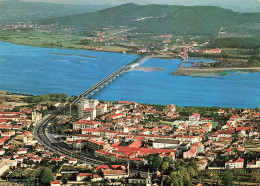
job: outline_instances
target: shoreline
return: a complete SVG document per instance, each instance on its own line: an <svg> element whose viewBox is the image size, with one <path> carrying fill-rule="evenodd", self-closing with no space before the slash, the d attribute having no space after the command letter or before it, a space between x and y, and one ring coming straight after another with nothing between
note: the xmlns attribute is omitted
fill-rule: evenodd
<svg viewBox="0 0 260 186"><path fill-rule="evenodd" d="M196 76L196 74L200 74L214 73L219 73L227 71L235 72L238 71L243 71L256 72L260 72L260 67L252 67L234 68L226 68L228 67L220 68L202 68L184 67L179 67L174 73L173 71L173 75L189 76L198 77L212 77L210 76Z"/></svg>
<svg viewBox="0 0 260 186"><path fill-rule="evenodd" d="M0 42L4 42L13 44L18 45L31 47L44 48L56 49L65 50L76 50L85 51L102 52L117 53L121 54L136 55L141 55L137 53L130 53L132 52L126 53L113 51L103 50L86 49L83 48L85 47L80 48L70 47L62 47L52 46L35 45L24 44L17 42L2 40L0 40Z"/></svg>

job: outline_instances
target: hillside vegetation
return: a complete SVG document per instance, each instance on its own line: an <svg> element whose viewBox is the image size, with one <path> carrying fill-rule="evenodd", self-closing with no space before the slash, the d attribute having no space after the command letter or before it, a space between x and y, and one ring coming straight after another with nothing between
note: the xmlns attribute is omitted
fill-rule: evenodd
<svg viewBox="0 0 260 186"><path fill-rule="evenodd" d="M162 5L147 5L126 4L105 9L95 12L88 13L57 18L44 20L41 22L47 24L56 23L64 26L73 27L79 30L91 30L93 31L101 29L105 27L117 26L125 26L131 28L135 28L135 31L152 33L156 34L164 33L183 34L210 35L217 35L222 27L228 27L246 24L250 24L252 25L260 23L260 13L240 13L218 7L210 6L190 6Z"/></svg>
<svg viewBox="0 0 260 186"><path fill-rule="evenodd" d="M18 0L12 0L10 1L0 1L0 24L3 24L17 22L23 22L34 21L46 18L51 18L64 16L77 14L89 12L93 12L104 8L108 8L110 6L100 5L81 5L59 4L50 3L28 2L21 2Z"/></svg>

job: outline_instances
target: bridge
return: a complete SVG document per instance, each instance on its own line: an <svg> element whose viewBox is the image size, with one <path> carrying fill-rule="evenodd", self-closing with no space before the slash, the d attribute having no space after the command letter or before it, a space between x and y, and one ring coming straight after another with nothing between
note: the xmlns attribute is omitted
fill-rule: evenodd
<svg viewBox="0 0 260 186"><path fill-rule="evenodd" d="M79 95L78 98L71 104L73 105L79 102L86 97L90 95L93 95L95 91L96 92L100 90L100 88L103 88L103 86L109 84L107 83L111 82L118 77L124 73L127 72L136 66L137 66L142 63L149 59L149 54L145 54L136 59L130 63L122 67L105 78L88 89Z"/></svg>
<svg viewBox="0 0 260 186"><path fill-rule="evenodd" d="M94 158L91 158L82 153L78 153L69 149L65 148L62 147L51 138L49 134L46 130L47 126L59 115L67 109L68 109L68 105L67 105L51 114L49 114L44 117L38 122L34 128L34 135L38 142L45 146L48 149L56 153L65 155L68 158L74 158L78 159L79 162L91 165L103 165L109 163L106 161L98 160ZM87 96L93 94L93 92L97 91L102 87L117 78L117 77L130 70L134 67L140 64L149 59L149 58L148 54L141 56L130 63L124 66L111 74L85 91L79 95L77 99L72 103L72 105L76 104L86 97ZM138 171L134 170L130 170L134 173L140 173L145 175L148 173L146 172Z"/></svg>

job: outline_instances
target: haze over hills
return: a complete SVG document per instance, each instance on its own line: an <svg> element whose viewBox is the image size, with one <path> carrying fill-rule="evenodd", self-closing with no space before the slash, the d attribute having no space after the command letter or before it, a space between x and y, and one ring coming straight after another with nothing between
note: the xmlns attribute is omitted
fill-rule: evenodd
<svg viewBox="0 0 260 186"><path fill-rule="evenodd" d="M260 4L259 0L100 0L96 1L90 0L22 0L20 1L33 2L47 2L58 3L65 4L63 3L75 4L79 4L98 5L102 5L104 4L116 6L117 5L129 3L136 3L144 5L147 4L160 4L175 5L196 6L200 5L207 6L217 6L225 8L230 9L237 12L260 12Z"/></svg>
<svg viewBox="0 0 260 186"><path fill-rule="evenodd" d="M0 0L0 24L6 23L17 22L24 22L33 21L45 18L51 18L64 16L69 15L79 14L89 12L94 12L101 9L110 7L111 6L105 5L75 5L69 4L65 5L65 4L43 3L38 2L34 3L21 2L17 0L6 1L2 1Z"/></svg>
<svg viewBox="0 0 260 186"><path fill-rule="evenodd" d="M235 26L240 26L243 30L243 25L255 25L258 29L260 21L260 13L242 13L234 12L231 10L213 6L187 6L165 5L139 5L130 3L128 4L120 5L115 7L104 9L96 12L74 15L51 19L44 20L42 23L48 24L55 23L68 27L72 27L79 30L87 30L92 31L99 30L105 27L116 26L114 27L125 26L129 28L135 28L135 31L153 33L158 34L162 33L185 34L211 35L218 34L221 27L225 28Z"/></svg>

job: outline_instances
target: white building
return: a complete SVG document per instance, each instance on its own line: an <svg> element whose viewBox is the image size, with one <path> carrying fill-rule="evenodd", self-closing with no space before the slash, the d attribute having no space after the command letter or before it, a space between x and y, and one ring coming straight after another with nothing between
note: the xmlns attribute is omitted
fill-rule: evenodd
<svg viewBox="0 0 260 186"><path fill-rule="evenodd" d="M156 139L153 143L153 148L161 149L162 148L174 148L180 145L181 142L179 140L165 139Z"/></svg>
<svg viewBox="0 0 260 186"><path fill-rule="evenodd" d="M189 117L189 121L199 121L200 119L200 114L196 113L195 113Z"/></svg>

